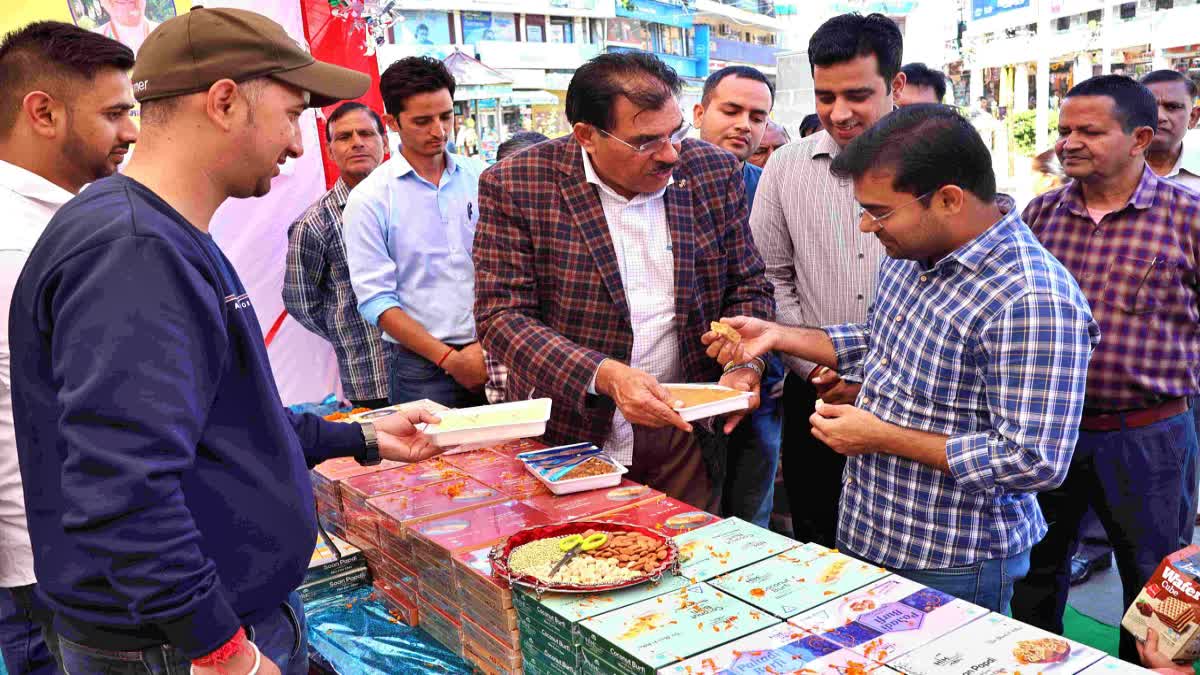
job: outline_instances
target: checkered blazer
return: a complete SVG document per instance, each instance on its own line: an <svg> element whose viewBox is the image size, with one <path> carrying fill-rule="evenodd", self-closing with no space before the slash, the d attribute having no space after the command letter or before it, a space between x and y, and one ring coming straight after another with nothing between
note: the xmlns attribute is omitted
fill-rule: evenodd
<svg viewBox="0 0 1200 675"><path fill-rule="evenodd" d="M486 170L479 183L480 214L474 244L477 330L485 350L496 356L509 369L507 400L549 396L555 402L546 437L550 442L587 441L603 444L610 431L615 404L606 397L588 396L588 388L601 361L607 357L629 364L633 339L630 314L607 221L595 187L586 181L579 143L571 135L537 145ZM664 196L675 264L676 326L680 342L681 371L690 382L715 382L721 375L719 364L705 355L700 339L711 321L723 316L746 315L774 318L773 291L749 232L743 172L733 155L699 140L685 139L672 184Z"/></svg>

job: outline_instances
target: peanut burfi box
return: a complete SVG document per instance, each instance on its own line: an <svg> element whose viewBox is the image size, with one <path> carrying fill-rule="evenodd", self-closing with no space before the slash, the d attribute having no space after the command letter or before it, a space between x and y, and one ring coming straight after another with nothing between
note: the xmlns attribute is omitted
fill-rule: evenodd
<svg viewBox="0 0 1200 675"><path fill-rule="evenodd" d="M769 673L780 675L798 673L809 675L882 675L895 672L874 661L819 636L810 634L791 624L783 623L729 643L658 671L659 675L758 675Z"/></svg>
<svg viewBox="0 0 1200 675"><path fill-rule="evenodd" d="M892 575L844 595L791 619L791 623L874 660L886 663L988 614L988 610L898 576Z"/></svg>
<svg viewBox="0 0 1200 675"><path fill-rule="evenodd" d="M1147 582L1123 617L1122 626L1140 640L1146 639L1148 628L1153 628L1159 635L1159 651L1170 658L1180 661L1192 661L1200 658L1200 546L1191 545L1166 557Z"/></svg>
<svg viewBox="0 0 1200 675"><path fill-rule="evenodd" d="M737 518L730 518L677 535L674 539L678 546L682 574L695 581L705 581L797 547L800 543Z"/></svg>
<svg viewBox="0 0 1200 675"><path fill-rule="evenodd" d="M579 643L582 655L624 672L650 675L669 665L779 623L777 619L711 586L701 583L580 621Z"/></svg>
<svg viewBox="0 0 1200 675"><path fill-rule="evenodd" d="M891 667L909 675L1032 675L1038 673L1058 675L1073 675L1103 659L1104 653L1095 649L1014 620L1003 615L992 613L890 662Z"/></svg>
<svg viewBox="0 0 1200 675"><path fill-rule="evenodd" d="M849 557L811 542L711 580L712 584L742 600L763 609L780 618L790 618L849 592L887 576L886 570Z"/></svg>

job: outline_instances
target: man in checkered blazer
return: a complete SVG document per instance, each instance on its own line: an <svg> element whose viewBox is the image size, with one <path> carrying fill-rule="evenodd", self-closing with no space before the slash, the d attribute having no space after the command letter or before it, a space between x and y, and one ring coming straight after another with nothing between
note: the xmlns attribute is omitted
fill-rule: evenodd
<svg viewBox="0 0 1200 675"><path fill-rule="evenodd" d="M476 318L482 345L509 369L508 400L550 396L555 402L546 437L551 442L592 441L631 468L628 476L701 508L715 510L719 502L724 450L720 432L683 422L662 382L716 382L757 393L762 362L724 372L705 353L700 338L712 320L732 315L774 316L773 293L748 228L744 181L738 159L721 149L688 137L677 97L682 83L674 71L650 54L625 53L600 55L577 70L567 93L567 116L574 126L572 135L537 145L483 173L480 182L480 213L474 245L476 276ZM726 434L741 418L737 414L724 421Z"/></svg>

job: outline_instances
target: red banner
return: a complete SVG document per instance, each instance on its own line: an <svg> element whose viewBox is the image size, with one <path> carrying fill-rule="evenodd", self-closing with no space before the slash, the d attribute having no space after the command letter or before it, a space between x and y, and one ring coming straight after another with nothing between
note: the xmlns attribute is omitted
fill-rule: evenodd
<svg viewBox="0 0 1200 675"><path fill-rule="evenodd" d="M360 71L371 75L372 83L366 94L357 100L369 106L382 116L383 106L379 90L379 70L376 58L365 54L365 40L369 39L362 23L333 16L329 0L301 0L305 33L311 52L316 59ZM336 109L337 105L324 108L317 121L327 186L331 187L340 174L329 156L325 132L325 116Z"/></svg>

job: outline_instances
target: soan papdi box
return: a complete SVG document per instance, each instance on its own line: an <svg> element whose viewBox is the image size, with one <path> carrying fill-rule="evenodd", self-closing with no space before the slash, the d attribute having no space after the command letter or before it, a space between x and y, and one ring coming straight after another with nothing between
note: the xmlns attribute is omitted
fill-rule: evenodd
<svg viewBox="0 0 1200 675"><path fill-rule="evenodd" d="M1172 554L1162 561L1124 616L1122 626L1140 640L1146 639L1148 628L1153 628L1159 636L1159 652L1177 661L1193 661L1200 657L1200 546L1192 545Z"/></svg>

